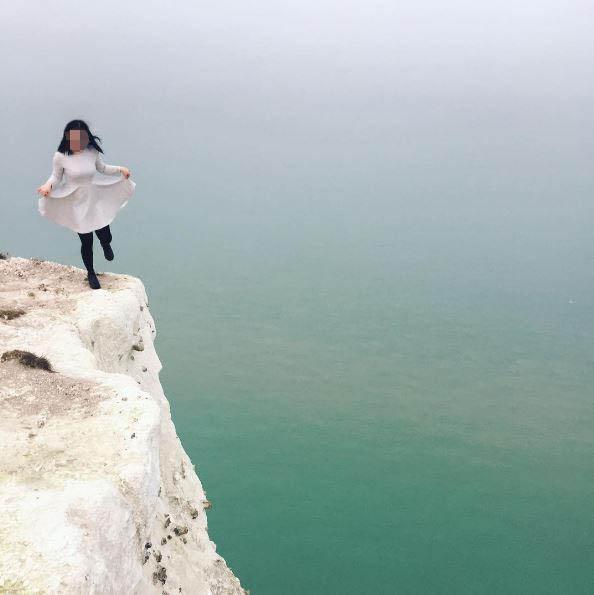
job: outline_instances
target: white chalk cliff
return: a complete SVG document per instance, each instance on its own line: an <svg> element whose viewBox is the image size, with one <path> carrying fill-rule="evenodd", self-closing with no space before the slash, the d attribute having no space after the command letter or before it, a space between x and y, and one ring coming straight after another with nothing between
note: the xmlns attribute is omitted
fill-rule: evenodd
<svg viewBox="0 0 594 595"><path fill-rule="evenodd" d="M83 269L35 259L11 257L0 259L0 593L31 594L140 594L245 595L245 591L208 536L206 510L210 505L194 467L179 441L158 376L162 366L154 348L155 326L144 285L138 277L111 273L98 274L103 289L90 289ZM42 368L46 359L52 369Z"/></svg>

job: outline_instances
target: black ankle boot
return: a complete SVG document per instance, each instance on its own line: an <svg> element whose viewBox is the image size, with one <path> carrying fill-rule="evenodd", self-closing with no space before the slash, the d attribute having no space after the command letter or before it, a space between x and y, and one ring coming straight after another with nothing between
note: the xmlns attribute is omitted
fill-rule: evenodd
<svg viewBox="0 0 594 595"><path fill-rule="evenodd" d="M91 288L94 289L100 289L101 287L98 279L96 275L95 271L88 271L87 275L87 279Z"/></svg>
<svg viewBox="0 0 594 595"><path fill-rule="evenodd" d="M109 261L113 260L114 258L114 254L110 244L108 243L106 244L102 244L103 249L105 258Z"/></svg>

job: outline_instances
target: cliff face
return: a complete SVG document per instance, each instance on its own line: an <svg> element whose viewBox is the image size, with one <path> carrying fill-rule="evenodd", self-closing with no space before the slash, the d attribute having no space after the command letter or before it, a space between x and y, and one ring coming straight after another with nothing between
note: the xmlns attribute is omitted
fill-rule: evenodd
<svg viewBox="0 0 594 595"><path fill-rule="evenodd" d="M0 260L0 592L17 593L178 594L246 594L208 536L206 510L209 504L195 469L178 439L159 379L161 364L153 345L156 331L143 282L136 277L110 273L98 274L103 289L93 290L88 286L84 269L31 259L12 257Z"/></svg>

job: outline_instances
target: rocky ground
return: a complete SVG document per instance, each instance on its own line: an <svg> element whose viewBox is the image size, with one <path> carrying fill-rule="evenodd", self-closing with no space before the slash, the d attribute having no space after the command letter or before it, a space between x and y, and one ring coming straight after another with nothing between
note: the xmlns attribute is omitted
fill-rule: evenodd
<svg viewBox="0 0 594 595"><path fill-rule="evenodd" d="M159 379L161 364L153 345L156 329L143 283L138 278L120 274L98 273L102 288L95 291L88 286L84 269L36 259L0 258L0 568L0 593L98 593L240 595L247 594L208 536L206 510L211 506L191 461L179 441Z"/></svg>

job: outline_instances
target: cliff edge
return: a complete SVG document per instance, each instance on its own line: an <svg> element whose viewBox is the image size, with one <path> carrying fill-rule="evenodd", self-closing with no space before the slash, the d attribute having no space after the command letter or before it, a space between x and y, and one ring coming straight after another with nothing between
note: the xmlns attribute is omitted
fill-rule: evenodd
<svg viewBox="0 0 594 595"><path fill-rule="evenodd" d="M0 259L0 593L29 594L143 594L242 595L247 594L208 536L206 510L210 505L193 465L178 438L159 379L162 366L153 346L156 330L142 280L124 274L98 273L102 288L95 291L88 286L84 269L36 259L9 257Z"/></svg>

